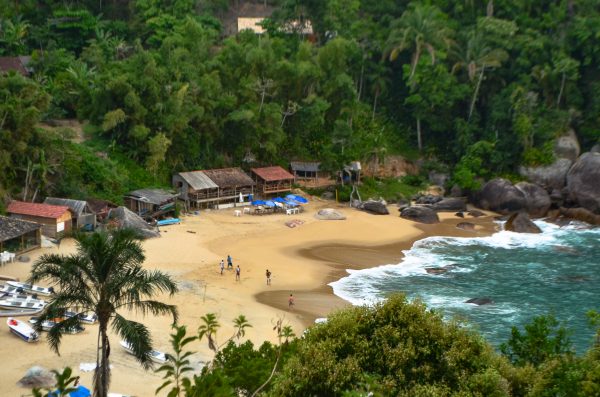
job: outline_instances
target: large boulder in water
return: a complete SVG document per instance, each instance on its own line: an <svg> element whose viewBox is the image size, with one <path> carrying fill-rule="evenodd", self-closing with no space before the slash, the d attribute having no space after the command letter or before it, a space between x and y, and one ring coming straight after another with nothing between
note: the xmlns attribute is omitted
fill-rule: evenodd
<svg viewBox="0 0 600 397"><path fill-rule="evenodd" d="M156 230L139 216L127 208L122 206L110 210L107 219L109 222L118 228L129 228L134 229L144 238L160 237L160 233Z"/></svg>
<svg viewBox="0 0 600 397"><path fill-rule="evenodd" d="M483 209L490 210L503 214L507 214L522 210L526 208L526 201L524 193L518 189L509 181L501 178L497 178L487 182L477 196L478 206Z"/></svg>
<svg viewBox="0 0 600 397"><path fill-rule="evenodd" d="M400 213L400 217L417 222L421 223L430 224L439 223L440 221L438 216L436 212L432 209L427 207L419 206L411 206L413 207L404 208Z"/></svg>
<svg viewBox="0 0 600 397"><path fill-rule="evenodd" d="M466 301L465 303L469 303L479 305L493 304L494 303L492 299L485 297L480 297L476 298L473 298Z"/></svg>
<svg viewBox="0 0 600 397"><path fill-rule="evenodd" d="M541 229L536 225L532 222L527 214L523 212L519 212L514 214L510 216L505 225L505 230L520 233L541 233Z"/></svg>
<svg viewBox="0 0 600 397"><path fill-rule="evenodd" d="M445 198L435 204L431 207L436 211L441 212L451 212L466 211L466 204L464 200L460 198Z"/></svg>
<svg viewBox="0 0 600 397"><path fill-rule="evenodd" d="M526 205L526 209L531 217L536 218L544 217L547 213L551 205L551 199L547 191L538 185L526 182L519 182L514 186L518 189L525 195Z"/></svg>
<svg viewBox="0 0 600 397"><path fill-rule="evenodd" d="M370 200L365 202L364 202L360 205L360 209L361 209L372 214L381 215L388 215L389 213L389 209L388 211L385 201L380 201Z"/></svg>
<svg viewBox="0 0 600 397"><path fill-rule="evenodd" d="M569 194L569 198L580 206L594 213L600 214L600 153L595 153L589 152L583 154L570 169L567 175L567 186Z"/></svg>
<svg viewBox="0 0 600 397"><path fill-rule="evenodd" d="M592 212L586 209L578 207L579 208L568 208L560 207L559 211L561 215L567 218L576 220L588 223L592 225L600 225L600 215L592 213Z"/></svg>

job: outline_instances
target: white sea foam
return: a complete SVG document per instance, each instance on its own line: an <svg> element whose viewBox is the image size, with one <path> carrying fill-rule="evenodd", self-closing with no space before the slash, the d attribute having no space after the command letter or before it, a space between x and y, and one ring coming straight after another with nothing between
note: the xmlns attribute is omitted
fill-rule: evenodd
<svg viewBox="0 0 600 397"><path fill-rule="evenodd" d="M429 237L415 242L410 250L403 251L404 257L399 264L388 264L372 268L359 270L348 270L348 276L329 284L336 295L356 305L369 304L383 300L385 295L381 290L380 286L390 279L418 275L425 277L442 277L456 273L462 273L474 271L479 267L481 263L469 263L465 260L458 266L450 268L445 275L427 275L426 267L442 267L454 264L463 259L460 252L453 256L447 253L454 247L483 246L502 249L534 248L541 249L558 245L565 246L562 237L583 227L579 224L573 223L566 227L561 226L536 219L534 223L543 230L541 234L517 233L503 230L486 237L465 238L451 237ZM446 306L454 304L447 297L438 296L434 299L423 299L428 303L434 306Z"/></svg>

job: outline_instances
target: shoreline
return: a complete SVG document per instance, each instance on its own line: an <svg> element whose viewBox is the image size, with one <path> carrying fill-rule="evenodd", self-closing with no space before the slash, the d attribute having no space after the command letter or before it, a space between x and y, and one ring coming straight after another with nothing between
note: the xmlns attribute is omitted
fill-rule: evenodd
<svg viewBox="0 0 600 397"><path fill-rule="evenodd" d="M413 226L421 231L410 238L400 239L397 242L379 245L363 245L339 243L335 244L318 244L313 246L298 248L297 254L309 261L317 262L322 266L326 266L320 285L313 288L297 291L294 296L303 302L303 309L294 311L300 316L305 327L313 325L316 319L326 317L326 313L350 306L350 302L336 295L329 284L347 276L347 270L359 270L378 267L389 264L400 264L404 256L403 251L411 249L414 243L420 240L431 237L482 237L489 236L497 231L493 222L495 214L489 213L478 218L466 218L477 227L475 232L458 229L455 224L465 221L464 218L457 217L452 213L440 213L440 224L417 224ZM280 310L286 310L287 291L279 290L275 291L264 291L253 295L258 302Z"/></svg>

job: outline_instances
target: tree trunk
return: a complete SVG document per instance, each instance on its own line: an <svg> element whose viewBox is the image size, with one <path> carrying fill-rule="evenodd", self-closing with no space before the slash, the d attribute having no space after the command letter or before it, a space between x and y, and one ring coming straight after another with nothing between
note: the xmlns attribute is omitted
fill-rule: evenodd
<svg viewBox="0 0 600 397"><path fill-rule="evenodd" d="M557 100L557 105L556 103L557 108L559 108L566 81L566 74L567 73L563 72L562 77L560 89Z"/></svg>
<svg viewBox="0 0 600 397"><path fill-rule="evenodd" d="M473 96L470 107L468 118L468 122L469 122L472 116L473 110L474 112L475 103L476 103L482 80L484 75L485 65L483 65L481 71Z"/></svg>
<svg viewBox="0 0 600 397"><path fill-rule="evenodd" d="M417 131L418 149L420 153L422 150L422 139L421 124L420 117L417 117Z"/></svg>
<svg viewBox="0 0 600 397"><path fill-rule="evenodd" d="M359 79L358 88L357 101L360 101L361 96L362 92L363 85L364 67L364 62L365 64L364 57L363 56L363 61L361 67L360 75Z"/></svg>
<svg viewBox="0 0 600 397"><path fill-rule="evenodd" d="M379 94L379 90L376 90L374 99L372 115L372 120L376 119L375 118L376 111L378 98Z"/></svg>
<svg viewBox="0 0 600 397"><path fill-rule="evenodd" d="M94 375L94 391L93 395L96 397L107 397L110 380L110 370L109 361L110 349L109 340L107 334L107 321L104 321L99 324L100 349L100 357Z"/></svg>

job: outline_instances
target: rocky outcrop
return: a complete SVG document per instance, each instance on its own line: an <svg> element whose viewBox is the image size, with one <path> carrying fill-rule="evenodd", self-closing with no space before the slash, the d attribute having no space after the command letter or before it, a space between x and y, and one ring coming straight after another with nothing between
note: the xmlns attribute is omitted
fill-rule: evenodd
<svg viewBox="0 0 600 397"><path fill-rule="evenodd" d="M522 176L526 177L528 181L539 185L551 191L553 189L561 189L565 186L567 173L573 163L578 157L580 153L580 146L576 135L574 131L571 129L563 135L556 139L553 152L554 156L556 160L550 165L531 167L520 167L519 172Z"/></svg>
<svg viewBox="0 0 600 397"><path fill-rule="evenodd" d="M450 178L449 174L435 171L430 171L428 175L428 178L430 182L434 185L441 186L446 186L447 183Z"/></svg>
<svg viewBox="0 0 600 397"><path fill-rule="evenodd" d="M519 212L514 214L510 216L505 225L505 230L520 233L541 233L541 229L536 225L532 222L527 214L523 212Z"/></svg>
<svg viewBox="0 0 600 397"><path fill-rule="evenodd" d="M467 214L473 217L477 218L485 215L484 213L478 210L469 210Z"/></svg>
<svg viewBox="0 0 600 397"><path fill-rule="evenodd" d="M563 159L568 159L574 161L578 158L581 152L580 146L574 130L570 129L566 134L558 138L555 143L554 148L554 154L556 158Z"/></svg>
<svg viewBox="0 0 600 397"><path fill-rule="evenodd" d="M559 211L560 215L570 219L576 220L594 225L600 225L600 215L595 214L588 210L583 208L567 208L561 207Z"/></svg>
<svg viewBox="0 0 600 397"><path fill-rule="evenodd" d="M547 191L538 185L526 182L519 182L514 186L518 189L525 195L526 205L526 210L531 217L536 218L545 217L551 205L551 200Z"/></svg>
<svg viewBox="0 0 600 397"><path fill-rule="evenodd" d="M439 223L439 218L436 212L432 209L427 207L421 206L411 206L413 207L404 208L400 213L400 217L413 221L421 223L430 224Z"/></svg>
<svg viewBox="0 0 600 397"><path fill-rule="evenodd" d="M482 189L477 195L477 203L480 208L497 212L503 214L507 214L522 210L526 207L526 201L524 193L512 185L510 181L501 178L497 178L486 183Z"/></svg>
<svg viewBox="0 0 600 397"><path fill-rule="evenodd" d="M456 225L457 228L467 231L474 231L475 229L475 224L468 222L461 222Z"/></svg>
<svg viewBox="0 0 600 397"><path fill-rule="evenodd" d="M465 303L469 303L479 305L493 304L494 303L492 299L485 297L482 297L478 298L473 298L466 301Z"/></svg>
<svg viewBox="0 0 600 397"><path fill-rule="evenodd" d="M518 172L529 181L548 189L561 189L565 186L566 180L566 176L573 162L573 160L566 158L559 158L549 165L534 167L520 167Z"/></svg>
<svg viewBox="0 0 600 397"><path fill-rule="evenodd" d="M379 215L388 215L389 213L385 201L380 201L370 200L360 204L359 209L361 209L372 214Z"/></svg>
<svg viewBox="0 0 600 397"><path fill-rule="evenodd" d="M315 215L316 218L322 220L345 220L346 218L347 217L340 212L334 209L329 208L325 208L318 211Z"/></svg>
<svg viewBox="0 0 600 397"><path fill-rule="evenodd" d="M464 200L460 198L445 198L435 203L432 207L435 211L442 212L449 212L466 211L466 204Z"/></svg>
<svg viewBox="0 0 600 397"><path fill-rule="evenodd" d="M594 213L600 214L600 153L595 153L589 152L583 154L570 169L567 175L567 186L569 194L569 199L576 203L580 206Z"/></svg>
<svg viewBox="0 0 600 397"><path fill-rule="evenodd" d="M429 274L439 275L442 274L446 273L449 269L444 267L427 267L429 268L425 268L426 272Z"/></svg>
<svg viewBox="0 0 600 397"><path fill-rule="evenodd" d="M590 152L595 153L600 153L600 144L595 144L590 150Z"/></svg>
<svg viewBox="0 0 600 397"><path fill-rule="evenodd" d="M462 188L456 184L452 186L450 190L450 196L453 197L461 197L463 196L463 192Z"/></svg>
<svg viewBox="0 0 600 397"><path fill-rule="evenodd" d="M415 198L415 203L418 204L425 205L432 205L443 200L443 197L438 195L424 194L426 195L420 195Z"/></svg>

